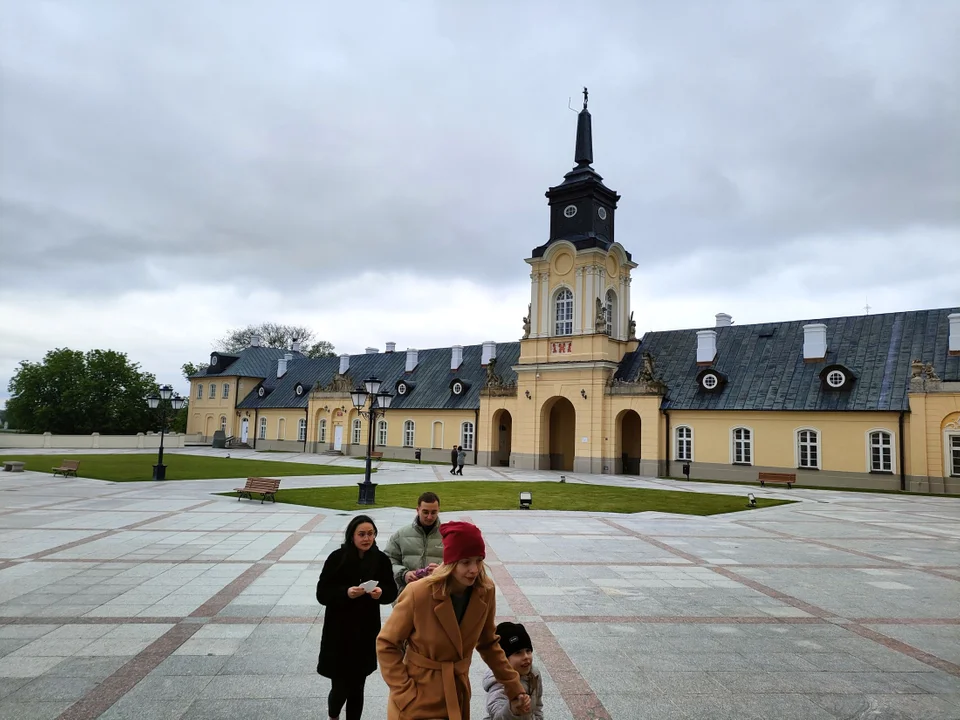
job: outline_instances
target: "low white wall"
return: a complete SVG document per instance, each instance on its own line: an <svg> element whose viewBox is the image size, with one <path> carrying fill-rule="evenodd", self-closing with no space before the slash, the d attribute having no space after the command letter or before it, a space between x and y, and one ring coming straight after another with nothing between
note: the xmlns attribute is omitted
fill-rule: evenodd
<svg viewBox="0 0 960 720"><path fill-rule="evenodd" d="M139 433L134 436L102 435L95 433L88 435L54 435L50 433L38 434L12 433L0 433L0 448L8 448L39 449L44 448L61 449L158 449L160 442L160 435L155 433ZM186 443L196 441L199 437L176 433L167 433L164 437L164 447L172 449L184 447Z"/></svg>

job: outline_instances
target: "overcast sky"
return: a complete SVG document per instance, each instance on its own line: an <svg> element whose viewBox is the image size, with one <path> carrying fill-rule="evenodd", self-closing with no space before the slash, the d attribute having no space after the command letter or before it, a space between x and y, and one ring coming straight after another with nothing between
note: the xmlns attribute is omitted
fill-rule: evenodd
<svg viewBox="0 0 960 720"><path fill-rule="evenodd" d="M864 313L960 305L960 2L954 0L835 2L579 2L531 0L524 2L169 2L0 0L0 399L19 360L38 360L51 348L115 348L182 390L181 363L202 360L226 329L262 320L306 324L347 353L395 340L401 348L518 340L529 296L527 256L548 237L545 190L572 167L579 90L588 85L593 119L595 168L620 195L616 236L639 264L632 287L638 331L712 325L716 312L729 312L738 324Z"/></svg>

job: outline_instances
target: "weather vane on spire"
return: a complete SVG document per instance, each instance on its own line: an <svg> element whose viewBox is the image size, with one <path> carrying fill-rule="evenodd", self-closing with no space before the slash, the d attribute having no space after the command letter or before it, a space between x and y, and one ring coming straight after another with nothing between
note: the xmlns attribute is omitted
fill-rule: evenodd
<svg viewBox="0 0 960 720"><path fill-rule="evenodd" d="M584 98L583 103L583 109L585 110L587 109L588 99L588 91L587 87L583 87L583 94Z"/></svg>

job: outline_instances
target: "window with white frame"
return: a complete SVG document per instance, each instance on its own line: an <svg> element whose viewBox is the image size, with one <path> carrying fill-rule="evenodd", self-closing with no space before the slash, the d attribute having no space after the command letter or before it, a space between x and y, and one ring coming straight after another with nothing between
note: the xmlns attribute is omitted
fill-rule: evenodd
<svg viewBox="0 0 960 720"><path fill-rule="evenodd" d="M557 294L555 300L555 335L560 336L573 335L573 294L568 288L563 288Z"/></svg>
<svg viewBox="0 0 960 720"><path fill-rule="evenodd" d="M355 418L352 422L352 435L351 440L352 444L358 445L361 443L362 435L362 422L359 418Z"/></svg>
<svg viewBox="0 0 960 720"><path fill-rule="evenodd" d="M869 433L870 471L880 473L893 473L893 450L892 433L880 430Z"/></svg>
<svg viewBox="0 0 960 720"><path fill-rule="evenodd" d="M378 421L377 430L377 446L387 446L388 430L388 425L386 420L382 419Z"/></svg>
<svg viewBox="0 0 960 720"><path fill-rule="evenodd" d="M227 421L227 417L222 415L220 418L220 430L224 432L226 431Z"/></svg>
<svg viewBox="0 0 960 720"><path fill-rule="evenodd" d="M739 427L733 429L732 435L733 441L733 464L739 464L752 465L752 431L747 428Z"/></svg>
<svg viewBox="0 0 960 720"><path fill-rule="evenodd" d="M613 289L609 289L606 294L605 311L605 320L606 326L605 330L607 334L613 336L617 330L616 326L617 306L617 301L616 294Z"/></svg>
<svg viewBox="0 0 960 720"><path fill-rule="evenodd" d="M258 436L260 440L266 439L267 429L267 417L262 417L259 422L259 432Z"/></svg>
<svg viewBox="0 0 960 720"><path fill-rule="evenodd" d="M676 429L676 459L679 461L693 461L693 433L692 428L685 426L678 426Z"/></svg>
<svg viewBox="0 0 960 720"><path fill-rule="evenodd" d="M322 418L319 422L318 435L318 442L323 443L327 442L327 420Z"/></svg>
<svg viewBox="0 0 960 720"><path fill-rule="evenodd" d="M216 399L216 385L215 383L211 383L209 387L209 393L208 397L212 400Z"/></svg>
<svg viewBox="0 0 960 720"><path fill-rule="evenodd" d="M230 394L230 383L224 383L222 389L222 399L228 399Z"/></svg>
<svg viewBox="0 0 960 720"><path fill-rule="evenodd" d="M798 468L811 469L819 469L820 465L819 438L819 434L816 430L808 429L802 429L797 432L797 464Z"/></svg>
<svg viewBox="0 0 960 720"><path fill-rule="evenodd" d="M202 383L198 383L197 388L197 399L203 399L203 394L204 386Z"/></svg>
<svg viewBox="0 0 960 720"><path fill-rule="evenodd" d="M461 428L461 443L460 443L464 450L474 450L474 439L475 431L474 424L468 421L462 423Z"/></svg>
<svg viewBox="0 0 960 720"><path fill-rule="evenodd" d="M307 422L305 418L298 419L298 441L303 442L306 440Z"/></svg>
<svg viewBox="0 0 960 720"><path fill-rule="evenodd" d="M415 440L415 423L411 420L404 421L403 432L403 447L413 447Z"/></svg>
<svg viewBox="0 0 960 720"><path fill-rule="evenodd" d="M950 452L950 462L951 476L960 476L960 435L948 435Z"/></svg>

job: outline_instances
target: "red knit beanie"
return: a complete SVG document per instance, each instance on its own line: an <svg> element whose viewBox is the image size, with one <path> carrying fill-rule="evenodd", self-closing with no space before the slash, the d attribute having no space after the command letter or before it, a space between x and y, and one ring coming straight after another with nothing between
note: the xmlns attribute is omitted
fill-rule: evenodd
<svg viewBox="0 0 960 720"><path fill-rule="evenodd" d="M478 527L470 523L455 521L442 523L439 529L443 540L443 564L450 564L455 563L462 559L477 556L485 558L485 543Z"/></svg>

